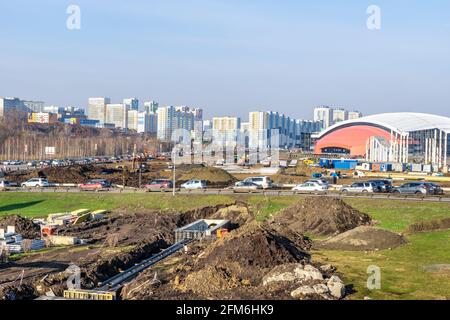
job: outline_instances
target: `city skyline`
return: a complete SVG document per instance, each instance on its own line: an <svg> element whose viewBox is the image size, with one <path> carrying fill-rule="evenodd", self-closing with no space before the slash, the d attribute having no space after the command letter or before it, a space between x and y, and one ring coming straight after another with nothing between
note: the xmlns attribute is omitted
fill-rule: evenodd
<svg viewBox="0 0 450 320"><path fill-rule="evenodd" d="M226 113L242 117L252 110L278 110L297 118L309 118L311 109L319 105L343 106L350 110L357 109L366 114L393 111L431 112L449 116L450 58L448 3L438 0L434 8L418 1L377 2L382 11L382 30L368 30L366 26L368 1L352 1L344 5L329 1L313 4L297 1L288 1L281 7L270 1L238 3L234 1L200 1L190 4L179 1L161 1L121 3L77 1L81 11L81 29L71 31L66 28L67 4L50 1L35 2L22 0L12 3L2 3L3 18L0 22L0 35L10 41L1 43L0 71L8 76L0 79L1 96L17 96L27 99L43 100L56 105L87 107L87 96L108 96L114 101L133 96L158 101L163 105L193 105L207 110L206 118Z"/></svg>

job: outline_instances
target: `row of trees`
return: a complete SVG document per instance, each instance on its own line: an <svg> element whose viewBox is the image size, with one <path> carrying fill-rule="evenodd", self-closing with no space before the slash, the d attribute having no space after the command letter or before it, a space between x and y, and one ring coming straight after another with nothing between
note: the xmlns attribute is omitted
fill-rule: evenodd
<svg viewBox="0 0 450 320"><path fill-rule="evenodd" d="M125 134L115 130L80 127L76 125L56 124L28 124L25 119L18 116L13 116L0 119L0 159L5 160L36 160L91 157L109 155L118 155L135 152L142 152L155 153L158 147L155 137L143 136L136 134Z"/></svg>

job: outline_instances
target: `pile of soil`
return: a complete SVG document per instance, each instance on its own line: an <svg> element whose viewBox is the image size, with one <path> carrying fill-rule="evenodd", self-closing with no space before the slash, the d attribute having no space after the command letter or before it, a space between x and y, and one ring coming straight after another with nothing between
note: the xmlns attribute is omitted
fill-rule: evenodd
<svg viewBox="0 0 450 320"><path fill-rule="evenodd" d="M20 181L25 181L29 179L36 178L44 178L48 179L52 183L75 183L79 184L84 183L90 178L90 174L96 172L101 173L101 168L91 165L82 166L80 165L74 165L76 166L62 167L50 167L32 171L27 174L20 176Z"/></svg>
<svg viewBox="0 0 450 320"><path fill-rule="evenodd" d="M237 180L233 176L224 170L219 168L211 167L198 167L200 168L195 168L181 175L178 180L181 183L194 179L197 180L203 180L207 181L208 186L220 188L227 187L233 184Z"/></svg>
<svg viewBox="0 0 450 320"><path fill-rule="evenodd" d="M242 203L238 203L235 205L233 205L220 209L215 213L209 217L210 219L225 220L229 220L232 224L232 229L236 228L252 221L254 218L247 205Z"/></svg>
<svg viewBox="0 0 450 320"><path fill-rule="evenodd" d="M392 249L401 246L407 242L405 238L400 234L395 233L385 230L373 227L361 226L326 240L319 242L314 246L319 249L334 250L359 251L370 251Z"/></svg>
<svg viewBox="0 0 450 320"><path fill-rule="evenodd" d="M18 285L14 285L4 286L0 287L0 300L7 300L11 301L13 300L17 301L24 300L31 300L35 298L36 298L36 293L33 287L29 285L25 284L20 284L22 285L16 284Z"/></svg>
<svg viewBox="0 0 450 320"><path fill-rule="evenodd" d="M0 228L5 229L6 231L7 226L15 226L16 232L17 233L22 235L24 239L34 239L40 237L40 227L31 220L17 215L10 215L12 216L0 217Z"/></svg>
<svg viewBox="0 0 450 320"><path fill-rule="evenodd" d="M110 236L115 235L117 238L117 245L132 245L137 244L152 238L156 234L162 234L166 235L168 241L173 240L173 230L177 228L179 220L179 216L170 214L162 214L156 211L151 211L142 213L114 213L102 220L89 222L79 225L74 225L62 227L57 231L59 235L75 236L81 239L85 239L90 243L94 243L105 242Z"/></svg>
<svg viewBox="0 0 450 320"><path fill-rule="evenodd" d="M369 215L362 213L350 206L340 199L323 197L322 198L308 197L298 202L292 206L280 212L273 218L269 222L276 225L282 225L298 233L308 233L320 236L338 234L355 228L364 225L370 225L372 221Z"/></svg>
<svg viewBox="0 0 450 320"><path fill-rule="evenodd" d="M429 232L450 229L450 218L446 218L440 220L426 221L413 224L409 226L407 231L410 233Z"/></svg>
<svg viewBox="0 0 450 320"><path fill-rule="evenodd" d="M232 277L236 277L241 281L248 282L253 285L259 284L265 272L280 264L295 262L307 261L310 257L307 253L311 246L310 240L304 239L302 244L294 242L264 225L260 225L255 222L244 226L234 232L229 236L216 242L206 249L204 253L196 265L196 270L199 271L207 267L212 266L223 269ZM208 285L208 281L204 281L204 285Z"/></svg>

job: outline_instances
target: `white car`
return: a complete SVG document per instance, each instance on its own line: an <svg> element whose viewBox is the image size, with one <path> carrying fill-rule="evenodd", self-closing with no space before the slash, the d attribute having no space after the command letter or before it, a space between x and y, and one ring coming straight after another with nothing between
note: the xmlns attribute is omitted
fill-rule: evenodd
<svg viewBox="0 0 450 320"><path fill-rule="evenodd" d="M346 186L341 189L341 192L346 193L374 193L375 188L376 188L373 183L366 182L363 182L359 183L355 183L350 186Z"/></svg>
<svg viewBox="0 0 450 320"><path fill-rule="evenodd" d="M297 186L292 189L293 191L306 192L324 192L328 190L328 189L327 185L318 183L319 182L307 182L303 184Z"/></svg>
<svg viewBox="0 0 450 320"><path fill-rule="evenodd" d="M49 185L49 183L47 179L39 178L33 178L21 184L21 187L24 188L39 188L48 187Z"/></svg>
<svg viewBox="0 0 450 320"><path fill-rule="evenodd" d="M323 179L311 179L305 182L308 183L316 183L320 185L327 186L327 187L329 186L329 182L327 180Z"/></svg>
<svg viewBox="0 0 450 320"><path fill-rule="evenodd" d="M194 190L199 189L205 189L206 187L206 182L201 180L191 180L181 185L181 188L184 189Z"/></svg>
<svg viewBox="0 0 450 320"><path fill-rule="evenodd" d="M250 182L255 184L263 188L264 189L268 189L272 188L273 184L272 180L268 177L251 177L246 179L242 182Z"/></svg>
<svg viewBox="0 0 450 320"><path fill-rule="evenodd" d="M5 180L1 180L0 183L0 189L4 189L8 188L12 186L10 182Z"/></svg>

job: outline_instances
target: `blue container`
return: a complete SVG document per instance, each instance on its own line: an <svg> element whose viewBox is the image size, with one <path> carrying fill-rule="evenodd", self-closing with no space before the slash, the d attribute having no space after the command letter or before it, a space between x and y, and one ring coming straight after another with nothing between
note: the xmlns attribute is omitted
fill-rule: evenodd
<svg viewBox="0 0 450 320"><path fill-rule="evenodd" d="M355 169L358 164L358 161L356 160L333 160L333 165L334 169L347 170L351 170Z"/></svg>
<svg viewBox="0 0 450 320"><path fill-rule="evenodd" d="M331 163L331 160L330 159L322 158L320 160L320 167L325 168L326 168L330 167Z"/></svg>

